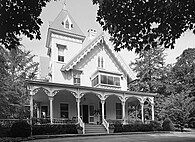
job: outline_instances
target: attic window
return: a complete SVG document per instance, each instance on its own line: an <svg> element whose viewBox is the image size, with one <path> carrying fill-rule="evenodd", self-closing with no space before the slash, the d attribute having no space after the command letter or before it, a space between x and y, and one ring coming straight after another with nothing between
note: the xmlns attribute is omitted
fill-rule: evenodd
<svg viewBox="0 0 195 142"><path fill-rule="evenodd" d="M65 23L65 28L69 29L70 27L69 21L67 19Z"/></svg>

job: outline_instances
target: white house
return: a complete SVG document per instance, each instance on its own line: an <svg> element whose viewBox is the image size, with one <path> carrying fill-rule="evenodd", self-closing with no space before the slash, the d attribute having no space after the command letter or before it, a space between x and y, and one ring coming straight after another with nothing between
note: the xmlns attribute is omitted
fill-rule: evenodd
<svg viewBox="0 0 195 142"><path fill-rule="evenodd" d="M140 118L144 122L144 102L149 102L152 110L151 119L154 120L154 98L155 94L149 93L128 91L127 85L132 79L132 74L130 69L124 62L114 49L107 39L104 33L97 35L95 30L89 29L87 38L82 32L71 16L64 7L54 21L49 25L46 44L48 50L47 54L50 60L49 66L48 81L27 80L30 91L30 103L31 117L38 117L36 118L46 117L49 119L51 124L74 119L84 128L82 133L86 133L86 124L102 124L107 132L109 133L108 125L109 126L108 120L120 120L125 122L125 120L131 119L130 114L134 109L136 119ZM88 45L84 46L84 40ZM32 113L36 110L36 114ZM140 112L140 116L138 116L138 112Z"/></svg>

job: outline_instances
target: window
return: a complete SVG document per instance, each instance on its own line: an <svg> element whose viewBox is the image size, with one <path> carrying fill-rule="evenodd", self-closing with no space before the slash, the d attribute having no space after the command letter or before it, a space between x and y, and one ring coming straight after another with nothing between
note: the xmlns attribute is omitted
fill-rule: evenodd
<svg viewBox="0 0 195 142"><path fill-rule="evenodd" d="M66 20L65 24L65 28L68 29L69 29L69 25L70 25L68 20Z"/></svg>
<svg viewBox="0 0 195 142"><path fill-rule="evenodd" d="M68 113L69 108L68 104L60 104L60 117L63 118L67 118L68 120L69 116L69 111Z"/></svg>
<svg viewBox="0 0 195 142"><path fill-rule="evenodd" d="M101 75L101 83L104 84L108 84L108 76L104 75Z"/></svg>
<svg viewBox="0 0 195 142"><path fill-rule="evenodd" d="M98 67L100 67L100 57L98 57Z"/></svg>
<svg viewBox="0 0 195 142"><path fill-rule="evenodd" d="M122 119L122 107L121 103L116 103L116 119Z"/></svg>
<svg viewBox="0 0 195 142"><path fill-rule="evenodd" d="M109 76L105 75L101 75L101 82L102 84L106 84L111 85L120 86L120 78L118 77Z"/></svg>
<svg viewBox="0 0 195 142"><path fill-rule="evenodd" d="M74 74L74 80L73 78L74 82L74 85L80 85L80 74L76 74L75 76Z"/></svg>
<svg viewBox="0 0 195 142"><path fill-rule="evenodd" d="M58 50L58 61L63 62L65 61L65 52L66 46L64 45L57 44Z"/></svg>
<svg viewBox="0 0 195 142"><path fill-rule="evenodd" d="M104 65L103 57L101 57L101 68L105 67L104 66L103 63Z"/></svg>
<svg viewBox="0 0 195 142"><path fill-rule="evenodd" d="M92 87L96 86L99 82L99 79L98 74L92 81Z"/></svg>
<svg viewBox="0 0 195 142"><path fill-rule="evenodd" d="M104 61L103 57L100 57L99 55L98 60L98 66L99 68L103 68L104 66Z"/></svg>

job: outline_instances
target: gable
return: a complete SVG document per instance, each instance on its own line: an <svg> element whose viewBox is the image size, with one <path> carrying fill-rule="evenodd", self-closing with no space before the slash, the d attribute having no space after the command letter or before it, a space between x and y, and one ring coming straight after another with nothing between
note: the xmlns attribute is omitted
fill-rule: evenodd
<svg viewBox="0 0 195 142"><path fill-rule="evenodd" d="M88 45L77 55L67 64L61 68L61 71L68 71L71 69L80 69L84 68L85 65L89 64L89 62L93 62L91 61L93 60L97 61L95 62L93 64L92 70L95 66L97 69L97 62L99 56L103 56L104 57L105 65L105 69L111 71L120 73L122 72L126 78L131 80L132 77L134 77L132 72L131 71L121 58L113 49L115 48L109 46L107 43L108 42L105 38L105 37L103 33L96 38Z"/></svg>
<svg viewBox="0 0 195 142"><path fill-rule="evenodd" d="M79 27L71 16L68 12L68 11L63 9L56 18L51 24L49 28L54 29L58 31L65 32L73 34L80 36L85 37L83 33L80 29ZM68 18L70 23L71 21L72 26L71 29L68 29L64 27L64 24L66 23L64 23Z"/></svg>
<svg viewBox="0 0 195 142"><path fill-rule="evenodd" d="M62 9L60 13L58 15L53 22L50 23L48 30L46 45L46 47L49 47L51 39L51 34L54 33L60 35L66 36L74 38L84 41L85 37L85 36L79 27L71 16L68 12L67 10L63 9ZM66 28L66 24L67 20L69 23L69 28Z"/></svg>

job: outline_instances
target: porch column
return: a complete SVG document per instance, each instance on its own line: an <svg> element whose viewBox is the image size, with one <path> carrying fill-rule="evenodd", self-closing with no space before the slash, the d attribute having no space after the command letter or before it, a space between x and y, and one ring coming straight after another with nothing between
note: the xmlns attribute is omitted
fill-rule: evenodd
<svg viewBox="0 0 195 142"><path fill-rule="evenodd" d="M80 98L76 98L77 106L77 111L78 117L77 115L78 118L78 122L80 118Z"/></svg>
<svg viewBox="0 0 195 142"><path fill-rule="evenodd" d="M30 124L32 125L33 111L33 93L30 89Z"/></svg>
<svg viewBox="0 0 195 142"><path fill-rule="evenodd" d="M40 118L40 107L38 103L37 105L37 109L36 107L37 111L37 118Z"/></svg>
<svg viewBox="0 0 195 142"><path fill-rule="evenodd" d="M154 120L154 103L151 103L152 109L152 120Z"/></svg>
<svg viewBox="0 0 195 142"><path fill-rule="evenodd" d="M141 103L141 113L142 117L140 118L142 118L142 122L144 122L144 103Z"/></svg>
<svg viewBox="0 0 195 142"><path fill-rule="evenodd" d="M53 100L54 100L53 96L49 96L50 106L50 123L53 124Z"/></svg>
<svg viewBox="0 0 195 142"><path fill-rule="evenodd" d="M105 100L101 100L102 108L102 121L104 121L104 108Z"/></svg>
<svg viewBox="0 0 195 142"><path fill-rule="evenodd" d="M122 101L122 118L124 121L125 117L125 101Z"/></svg>

